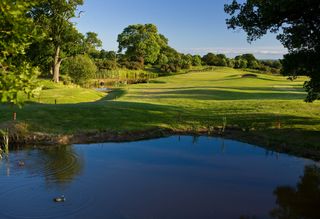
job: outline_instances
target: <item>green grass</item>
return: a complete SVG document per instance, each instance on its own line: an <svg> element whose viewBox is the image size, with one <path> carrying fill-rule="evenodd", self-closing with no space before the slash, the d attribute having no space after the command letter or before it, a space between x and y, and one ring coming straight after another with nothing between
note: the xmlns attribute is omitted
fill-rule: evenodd
<svg viewBox="0 0 320 219"><path fill-rule="evenodd" d="M72 85L66 86L62 84L57 84L50 81L42 80L40 82L43 88L40 93L31 98L27 98L27 97L21 94L20 98L27 102L33 102L45 104L56 104L54 103L63 104L73 104L85 102L92 102L97 101L105 97L105 94L91 89L87 89L79 87L80 86Z"/></svg>
<svg viewBox="0 0 320 219"><path fill-rule="evenodd" d="M227 68L215 68L212 72L196 72L167 77L161 77L148 84L129 85L122 89L118 89L106 96L93 90L71 87L58 86L43 91L40 97L40 103L26 104L23 109L18 110L4 106L0 107L0 121L4 122L10 119L13 111L17 111L18 120L27 124L32 131L60 134L67 134L81 132L145 130L152 128L167 128L175 130L199 130L214 126L222 126L226 117L227 125L236 125L247 130L251 130L252 138L264 138L271 142L276 139L300 147L307 147L320 150L319 140L320 122L320 102L309 104L303 101L306 95L302 87L303 83L308 78L300 78L293 82L288 80L284 77L261 74L256 78L242 78L241 76L248 72ZM275 129L280 121L282 129ZM58 105L50 105L57 99ZM36 97L33 101L37 101Z"/></svg>

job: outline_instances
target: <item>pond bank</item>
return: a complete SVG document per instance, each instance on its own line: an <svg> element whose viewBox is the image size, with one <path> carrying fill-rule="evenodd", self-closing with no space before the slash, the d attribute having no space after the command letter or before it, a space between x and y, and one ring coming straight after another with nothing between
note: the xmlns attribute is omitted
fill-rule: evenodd
<svg viewBox="0 0 320 219"><path fill-rule="evenodd" d="M240 128L231 126L226 128L222 134L221 131L221 127L217 127L209 131L205 129L189 130L177 130L160 128L156 128L144 130L130 131L113 131L81 132L74 134L51 134L36 132L29 132L20 127L21 124L10 125L11 132L10 139L11 145L28 146L32 145L37 146L65 145L76 144L94 143L115 142L128 142L165 137L175 135L191 135L196 137L200 136L217 137L234 140L255 145L274 151L312 159L315 160L320 160L320 151L319 146L314 142L319 142L320 135L315 135L313 132L311 139L306 139L307 134L301 130L287 129L251 130L244 130ZM307 144L311 142L313 144Z"/></svg>

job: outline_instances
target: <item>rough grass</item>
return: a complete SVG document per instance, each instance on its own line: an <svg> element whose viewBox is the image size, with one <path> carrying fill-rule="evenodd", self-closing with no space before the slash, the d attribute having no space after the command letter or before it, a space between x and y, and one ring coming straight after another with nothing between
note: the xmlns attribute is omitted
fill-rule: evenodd
<svg viewBox="0 0 320 219"><path fill-rule="evenodd" d="M258 136L271 141L278 140L300 147L316 148L320 150L319 140L320 132L320 102L309 104L303 101L306 95L302 87L303 82L308 78L301 78L292 82L283 77L263 74L257 74L257 78L243 78L244 71L227 68L215 68L212 72L196 72L174 76L157 78L148 84L130 85L106 96L95 91L80 88L59 86L46 89L41 94L40 103L29 103L19 110L4 106L0 106L0 121L3 122L11 119L13 111L17 111L18 120L27 124L32 131L60 134L83 132L146 130L150 128L167 128L175 130L199 130L222 125L225 117L228 125L235 125L249 131L253 138ZM57 98L58 105L52 105ZM37 102L37 97L32 100Z"/></svg>

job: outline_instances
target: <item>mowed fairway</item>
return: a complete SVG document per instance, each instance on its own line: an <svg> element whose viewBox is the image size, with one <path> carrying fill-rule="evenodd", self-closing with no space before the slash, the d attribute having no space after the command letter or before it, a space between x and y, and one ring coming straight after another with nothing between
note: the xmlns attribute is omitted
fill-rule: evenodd
<svg viewBox="0 0 320 219"><path fill-rule="evenodd" d="M175 109L179 109L180 114L187 116L183 121L193 123L204 124L208 121L222 121L222 117L226 117L230 124L236 124L242 127L260 128L271 128L279 120L282 128L295 128L309 130L320 130L320 102L310 104L304 102L306 94L303 88L303 82L308 78L300 78L292 82L283 77L263 74L257 74L257 78L243 78L242 76L248 72L226 68L217 68L211 72L198 72L158 79L149 84L132 85L125 90L124 95L117 99L119 101L149 103L171 107Z"/></svg>
<svg viewBox="0 0 320 219"><path fill-rule="evenodd" d="M148 130L152 128L164 128L182 131L191 131L204 130L211 127L222 125L225 119L228 126L233 125L241 128L253 138L284 141L290 144L297 144L304 147L320 148L319 142L320 120L320 103L305 103L304 99L306 95L302 87L306 78L300 78L294 81L289 81L285 77L257 74L258 78L242 78L242 75L248 72L227 68L217 68L213 71L207 72L198 72L166 77L161 77L148 84L142 84L132 85L116 90L112 93L94 102L89 97L87 101L84 95L79 103L74 103L72 93L62 90L67 93L62 102L57 97L58 105L33 103L25 105L23 109L18 110L18 120L28 125L29 129L33 131L57 134L66 134L84 132ZM0 107L1 121L6 121L11 119L14 109L6 107ZM53 100L54 98L41 94L43 98ZM59 95L59 89L55 89L54 95ZM71 104L66 104L69 98ZM45 91L49 95L50 91ZM94 95L96 100L96 90Z"/></svg>

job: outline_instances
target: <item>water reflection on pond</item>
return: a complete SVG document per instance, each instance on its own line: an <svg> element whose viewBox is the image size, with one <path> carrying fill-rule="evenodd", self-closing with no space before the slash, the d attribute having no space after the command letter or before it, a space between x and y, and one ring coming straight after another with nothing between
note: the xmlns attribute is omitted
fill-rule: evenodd
<svg viewBox="0 0 320 219"><path fill-rule="evenodd" d="M0 218L140 218L267 218L307 218L320 218L318 206L320 202L320 169L318 164L310 160L269 152L261 148L239 142L205 137L196 138L183 136L128 143L113 143L57 147L11 151L8 160L0 160ZM65 194L66 203L53 203L53 198ZM23 165L18 164L23 160Z"/></svg>
<svg viewBox="0 0 320 219"><path fill-rule="evenodd" d="M80 174L83 167L83 157L78 155L72 147L61 146L59 147L49 147L34 149L27 149L23 150L11 151L8 158L3 160L0 165L2 165L1 169L5 169L7 171L2 171L0 176L6 175L9 179L14 179L14 176L19 175L23 175L27 178L34 177L39 177L44 178L47 183L55 183L60 184L67 183L73 180L76 176Z"/></svg>

